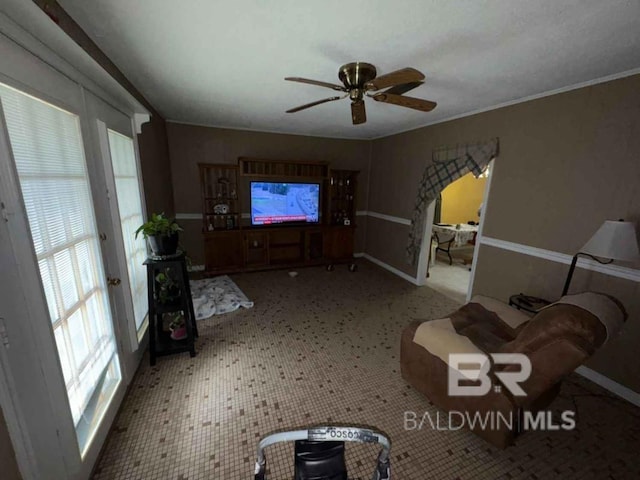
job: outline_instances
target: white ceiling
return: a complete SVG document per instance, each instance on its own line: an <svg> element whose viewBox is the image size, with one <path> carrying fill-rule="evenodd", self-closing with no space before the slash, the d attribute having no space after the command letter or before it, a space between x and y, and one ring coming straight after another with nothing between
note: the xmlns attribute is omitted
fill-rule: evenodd
<svg viewBox="0 0 640 480"><path fill-rule="evenodd" d="M598 0L384 0L330 0L308 2L301 0L164 0L142 1L120 0L58 0L71 15L167 120L234 128L349 138L376 138L523 98L640 67L640 0ZM331 89L283 81L284 76L298 76L337 83L338 66L351 61L373 62L380 75L409 65L425 73L427 83L407 94L439 102L431 114L367 100L367 124L352 126L348 99L332 102L292 114L284 113L288 108L335 95Z"/></svg>

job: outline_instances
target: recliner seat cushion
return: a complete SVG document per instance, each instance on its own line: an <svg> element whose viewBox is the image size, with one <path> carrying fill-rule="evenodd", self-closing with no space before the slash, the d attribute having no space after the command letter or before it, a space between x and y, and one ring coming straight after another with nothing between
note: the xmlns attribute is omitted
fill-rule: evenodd
<svg viewBox="0 0 640 480"><path fill-rule="evenodd" d="M483 306L487 310L496 314L501 321L511 328L515 330L519 329L522 325L531 320L532 316L512 307L501 301L494 298L481 295L476 295L472 298L470 303L477 303Z"/></svg>

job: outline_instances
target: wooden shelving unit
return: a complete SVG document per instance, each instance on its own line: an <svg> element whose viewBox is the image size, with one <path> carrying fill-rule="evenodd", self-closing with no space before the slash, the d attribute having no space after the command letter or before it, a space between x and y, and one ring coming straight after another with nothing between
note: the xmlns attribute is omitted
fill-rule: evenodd
<svg viewBox="0 0 640 480"><path fill-rule="evenodd" d="M243 157L239 159L238 166L225 164L199 164L203 204L203 232L205 247L205 274L212 275L243 271L337 263L353 263L353 255L356 211L357 171L349 170L331 170L328 162L269 160ZM316 182L321 184L322 218L320 225L286 225L253 227L242 224L241 198L245 198L251 180L278 180L284 182ZM221 204L228 206L229 212L221 214L216 207ZM227 224L229 216L234 219Z"/></svg>
<svg viewBox="0 0 640 480"><path fill-rule="evenodd" d="M239 160L241 175L245 176L264 177L275 177L282 178L286 177L297 178L315 178L324 179L328 177L329 171L329 166L328 162L314 162L296 161L270 160L241 157Z"/></svg>
<svg viewBox="0 0 640 480"><path fill-rule="evenodd" d="M191 357L196 356L195 345L195 338L198 334L189 281L186 265L186 259L184 253L157 259L150 257L144 263L147 268L148 298L149 312L149 338L150 366L155 365L157 356L169 355L182 352L189 352ZM168 313L176 313L183 317L187 335L184 340L174 340L170 337L170 333L163 329L163 316ZM170 276L174 279L177 290L176 298L167 303L162 303L160 294L161 286L157 277L160 272Z"/></svg>
<svg viewBox="0 0 640 480"><path fill-rule="evenodd" d="M328 216L327 220L330 225L355 226L356 216L356 205L357 177L359 172L351 170L331 170L326 190L329 196L328 209Z"/></svg>
<svg viewBox="0 0 640 480"><path fill-rule="evenodd" d="M239 197L238 166L225 164L208 164L200 163L199 166L202 197L203 219L203 231L235 230L240 228L241 222L241 210Z"/></svg>

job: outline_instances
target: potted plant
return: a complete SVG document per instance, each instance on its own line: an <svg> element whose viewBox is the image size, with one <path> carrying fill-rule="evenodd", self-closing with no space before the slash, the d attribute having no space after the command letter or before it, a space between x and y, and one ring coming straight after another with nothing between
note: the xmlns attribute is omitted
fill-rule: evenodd
<svg viewBox="0 0 640 480"><path fill-rule="evenodd" d="M170 305L176 302L180 297L180 287L174 279L171 269L167 268L165 271L158 273L154 279L157 285L156 292L156 299L160 305ZM173 340L184 340L187 336L187 332L183 312L179 311L164 314L163 321L167 318L170 322L169 326L170 336Z"/></svg>
<svg viewBox="0 0 640 480"><path fill-rule="evenodd" d="M170 337L174 340L183 340L187 337L187 333L185 321L182 312L178 312L172 315L172 320L169 327L171 332Z"/></svg>
<svg viewBox="0 0 640 480"><path fill-rule="evenodd" d="M166 268L164 272L160 272L156 275L155 280L157 286L156 291L156 299L160 304L165 305L176 302L180 297L180 288L173 276L172 270L170 268Z"/></svg>
<svg viewBox="0 0 640 480"><path fill-rule="evenodd" d="M135 233L136 239L141 232L145 239L148 239L150 247L154 255L161 256L172 255L176 253L178 245L178 232L184 230L176 223L175 219L168 219L163 213L159 214L153 213L150 220L140 226Z"/></svg>

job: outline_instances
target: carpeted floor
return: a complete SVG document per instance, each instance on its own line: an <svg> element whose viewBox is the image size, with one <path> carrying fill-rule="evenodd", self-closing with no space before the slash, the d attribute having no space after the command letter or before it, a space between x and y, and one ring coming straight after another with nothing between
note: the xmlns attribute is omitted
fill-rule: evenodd
<svg viewBox="0 0 640 480"><path fill-rule="evenodd" d="M257 441L268 432L326 423L371 425L387 433L391 438L393 479L496 479L500 478L565 479L640 478L640 410L613 397L575 374L569 378L553 406L555 410L578 409L577 430L568 432L530 432L521 437L516 446L501 451L465 431L404 430L404 411L429 412L435 418L437 410L402 380L399 371L399 339L402 328L412 319L441 316L455 309L457 303L428 288L418 288L364 261L357 273L349 273L344 266L330 273L321 268L301 269L298 278L289 278L286 271L277 271L232 276L256 307L199 322L198 356L192 359L186 354L160 358L153 369L143 362L112 431L94 478L98 480L173 479L252 479ZM370 479L378 449L351 444L346 448L351 478ZM271 480L292 480L292 444L267 449Z"/></svg>

